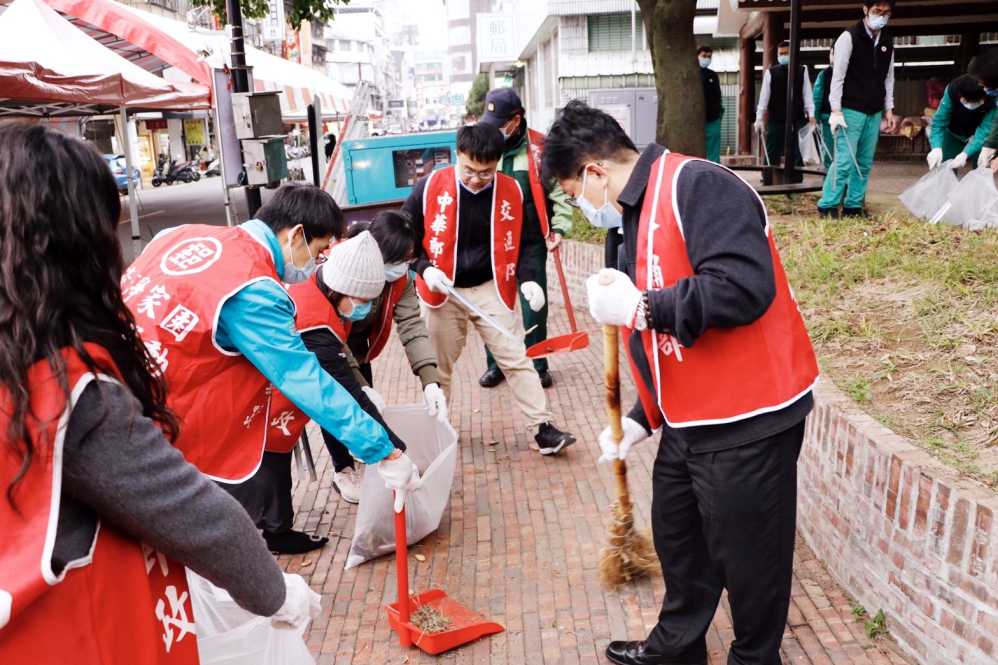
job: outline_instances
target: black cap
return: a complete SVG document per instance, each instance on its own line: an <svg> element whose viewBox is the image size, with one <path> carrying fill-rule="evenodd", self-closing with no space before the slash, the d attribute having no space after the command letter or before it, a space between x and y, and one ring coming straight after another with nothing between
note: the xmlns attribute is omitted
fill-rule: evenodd
<svg viewBox="0 0 998 665"><path fill-rule="evenodd" d="M492 89L487 93L485 101L485 112L479 121L497 127L501 127L509 121L515 113L523 110L522 102L514 90L507 88Z"/></svg>

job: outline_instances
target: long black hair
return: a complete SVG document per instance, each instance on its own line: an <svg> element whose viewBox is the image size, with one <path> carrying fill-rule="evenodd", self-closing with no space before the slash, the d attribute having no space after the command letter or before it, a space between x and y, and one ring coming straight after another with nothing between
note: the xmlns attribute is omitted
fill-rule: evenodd
<svg viewBox="0 0 998 665"><path fill-rule="evenodd" d="M386 264L398 263L409 259L414 251L417 239L417 234L408 215L400 211L383 211L376 214L370 222L358 222L352 225L348 233L349 238L355 237L364 231L369 231L376 241Z"/></svg>
<svg viewBox="0 0 998 665"><path fill-rule="evenodd" d="M23 464L6 489L7 499L15 506L15 491L38 450L52 442L32 441L26 422L36 417L30 405L29 367L47 361L68 402L70 390L62 349L73 349L91 371L113 375L115 368L125 387L137 398L145 415L156 420L170 440L176 439L180 423L166 405L166 385L150 371L157 367L138 336L133 317L123 301L120 288L123 265L117 230L121 209L116 183L105 160L87 143L31 123L0 122L0 397L10 421L6 432L0 434L3 443ZM83 346L86 341L104 347L116 367L101 367ZM40 422L43 431L52 423Z"/></svg>

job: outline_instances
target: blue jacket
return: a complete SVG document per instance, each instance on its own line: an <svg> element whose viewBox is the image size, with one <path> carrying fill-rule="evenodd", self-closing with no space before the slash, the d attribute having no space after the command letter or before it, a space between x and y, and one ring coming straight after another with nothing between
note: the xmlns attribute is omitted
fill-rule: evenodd
<svg viewBox="0 0 998 665"><path fill-rule="evenodd" d="M229 298L221 308L216 335L217 342L228 350L240 352L278 389L322 427L346 445L352 454L368 464L380 461L395 449L384 428L364 412L348 391L321 368L317 356L307 350L296 329L293 302L285 290L267 279L248 285ZM276 234L260 220L250 220L241 226L267 245L272 252L278 275L283 279L284 259Z"/></svg>

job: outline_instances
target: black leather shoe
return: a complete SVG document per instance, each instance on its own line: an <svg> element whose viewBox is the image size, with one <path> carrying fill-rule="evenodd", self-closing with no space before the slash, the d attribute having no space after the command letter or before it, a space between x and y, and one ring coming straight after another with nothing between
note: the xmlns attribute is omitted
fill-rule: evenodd
<svg viewBox="0 0 998 665"><path fill-rule="evenodd" d="M864 218L868 216L862 207L859 208L843 208L842 215L844 217L851 218Z"/></svg>
<svg viewBox="0 0 998 665"><path fill-rule="evenodd" d="M538 371L538 373L542 387L546 389L552 386L554 382L553 378L548 370L541 370L543 371Z"/></svg>
<svg viewBox="0 0 998 665"><path fill-rule="evenodd" d="M822 218L839 219L839 212L838 208L824 208L818 207L818 216Z"/></svg>
<svg viewBox="0 0 998 665"><path fill-rule="evenodd" d="M505 379L503 372L499 369L491 369L493 370L488 370L479 378L479 383L482 387L489 388L495 387L501 384Z"/></svg>
<svg viewBox="0 0 998 665"><path fill-rule="evenodd" d="M621 665L706 665L706 660L693 663L671 660L663 656L646 651L646 641L613 641L607 646L606 655L611 662Z"/></svg>
<svg viewBox="0 0 998 665"><path fill-rule="evenodd" d="M275 554L299 554L308 552L322 547L328 542L329 538L292 530L276 533L264 530L262 535L270 551Z"/></svg>

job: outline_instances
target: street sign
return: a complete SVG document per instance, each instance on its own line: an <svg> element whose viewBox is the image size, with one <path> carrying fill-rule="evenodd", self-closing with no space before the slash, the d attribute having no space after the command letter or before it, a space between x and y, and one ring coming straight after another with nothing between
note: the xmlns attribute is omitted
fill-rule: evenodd
<svg viewBox="0 0 998 665"><path fill-rule="evenodd" d="M401 109L405 107L405 101L401 99L389 99L386 106L390 109Z"/></svg>
<svg viewBox="0 0 998 665"><path fill-rule="evenodd" d="M268 0L268 16L263 20L262 33L263 41L273 41L280 42L284 40L285 34L284 4L282 0Z"/></svg>
<svg viewBox="0 0 998 665"><path fill-rule="evenodd" d="M478 13L477 18L477 52L479 62L499 62L516 60L514 37L514 18L512 14L487 13Z"/></svg>

